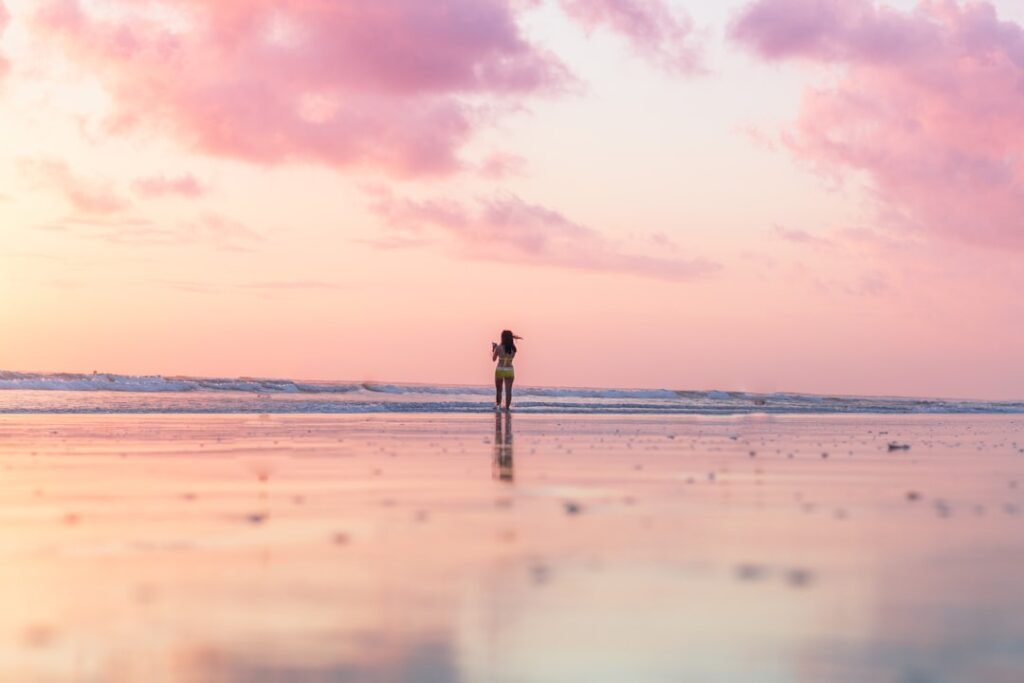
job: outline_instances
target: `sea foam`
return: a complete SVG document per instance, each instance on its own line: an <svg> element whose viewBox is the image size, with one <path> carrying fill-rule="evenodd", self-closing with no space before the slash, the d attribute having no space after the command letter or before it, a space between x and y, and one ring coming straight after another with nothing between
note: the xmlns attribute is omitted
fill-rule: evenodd
<svg viewBox="0 0 1024 683"><path fill-rule="evenodd" d="M0 413L379 413L384 412L429 413L481 412L492 410L493 386L462 386L366 382L325 382L245 377L237 378L208 378L152 375L140 376L110 374L38 373L0 371ZM917 398L827 396L793 393L760 394L743 392L648 389L545 387L516 386L513 401L518 412L563 414L691 414L695 415L796 414L1024 414L1024 401L997 402Z"/></svg>

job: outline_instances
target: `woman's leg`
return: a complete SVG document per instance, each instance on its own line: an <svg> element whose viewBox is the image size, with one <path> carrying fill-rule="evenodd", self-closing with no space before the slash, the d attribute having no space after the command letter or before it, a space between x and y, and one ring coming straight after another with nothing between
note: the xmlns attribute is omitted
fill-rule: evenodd
<svg viewBox="0 0 1024 683"><path fill-rule="evenodd" d="M501 399L503 378L495 376L496 396L496 406L499 407L501 406Z"/></svg>
<svg viewBox="0 0 1024 683"><path fill-rule="evenodd" d="M514 380L514 378L505 378L505 398L506 396L505 405L506 409L510 408L512 392L512 388Z"/></svg>

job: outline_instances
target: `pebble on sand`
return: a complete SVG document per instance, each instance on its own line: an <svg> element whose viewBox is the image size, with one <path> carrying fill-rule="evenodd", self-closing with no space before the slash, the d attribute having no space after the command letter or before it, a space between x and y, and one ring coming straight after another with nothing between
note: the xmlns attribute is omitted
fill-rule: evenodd
<svg viewBox="0 0 1024 683"><path fill-rule="evenodd" d="M765 567L753 564L745 563L737 566L735 572L738 579L746 581L755 581L765 578L767 571Z"/></svg>
<svg viewBox="0 0 1024 683"><path fill-rule="evenodd" d="M802 588L808 586L813 580L813 574L809 570L800 568L795 568L787 571L785 575L785 578L788 584L796 588Z"/></svg>
<svg viewBox="0 0 1024 683"><path fill-rule="evenodd" d="M45 648L54 642L57 635L56 631L53 627L43 624L33 624L24 629L22 636L22 643L26 648L35 649Z"/></svg>

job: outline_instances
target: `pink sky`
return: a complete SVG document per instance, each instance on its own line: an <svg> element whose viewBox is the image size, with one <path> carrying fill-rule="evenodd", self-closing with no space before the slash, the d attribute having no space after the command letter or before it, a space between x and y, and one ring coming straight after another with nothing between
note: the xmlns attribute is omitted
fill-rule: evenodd
<svg viewBox="0 0 1024 683"><path fill-rule="evenodd" d="M728 0L374 0L0 0L0 316L0 369L261 376L452 383L489 383L489 343L506 326L526 337L518 363L520 381L531 384L1024 398L1024 7L1014 1Z"/></svg>

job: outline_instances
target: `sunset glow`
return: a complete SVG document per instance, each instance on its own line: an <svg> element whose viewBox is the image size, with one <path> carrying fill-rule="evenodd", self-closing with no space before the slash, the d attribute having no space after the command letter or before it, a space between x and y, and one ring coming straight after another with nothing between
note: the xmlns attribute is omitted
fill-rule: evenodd
<svg viewBox="0 0 1024 683"><path fill-rule="evenodd" d="M0 369L481 384L490 383L490 344L504 327L523 335L517 382L542 385L1024 398L1024 5L1010 0L731 0L719 3L668 0L0 0L0 354Z"/></svg>

